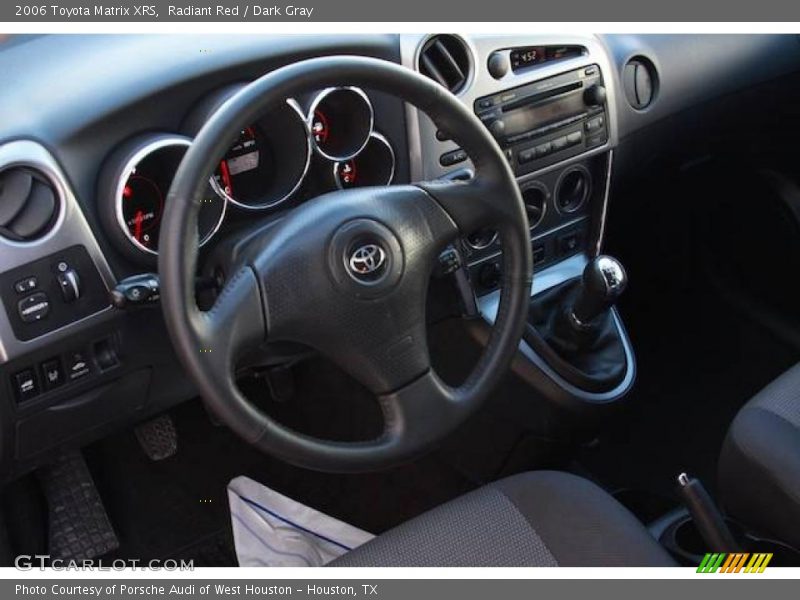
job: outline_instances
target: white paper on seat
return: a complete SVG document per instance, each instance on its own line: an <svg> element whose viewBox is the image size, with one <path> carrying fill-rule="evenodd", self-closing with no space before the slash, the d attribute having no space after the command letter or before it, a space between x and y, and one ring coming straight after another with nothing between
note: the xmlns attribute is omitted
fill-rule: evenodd
<svg viewBox="0 0 800 600"><path fill-rule="evenodd" d="M278 566L322 566L341 555L373 538L373 535L291 499L247 477L241 476L232 480L227 487L235 546L239 565L245 567Z"/></svg>

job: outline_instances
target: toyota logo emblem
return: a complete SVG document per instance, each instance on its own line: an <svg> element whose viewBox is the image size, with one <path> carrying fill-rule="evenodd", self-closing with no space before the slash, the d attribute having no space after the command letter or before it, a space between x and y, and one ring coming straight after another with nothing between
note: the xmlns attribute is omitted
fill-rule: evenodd
<svg viewBox="0 0 800 600"><path fill-rule="evenodd" d="M377 273L384 265L386 261L386 253L382 247L376 244L371 243L360 246L354 249L351 254L349 260L349 267L354 276L360 277L371 276Z"/></svg>

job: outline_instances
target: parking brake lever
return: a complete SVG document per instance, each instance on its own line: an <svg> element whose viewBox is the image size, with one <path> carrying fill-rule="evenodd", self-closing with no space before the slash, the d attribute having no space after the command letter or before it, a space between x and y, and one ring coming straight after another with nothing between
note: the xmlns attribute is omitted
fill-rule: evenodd
<svg viewBox="0 0 800 600"><path fill-rule="evenodd" d="M701 536L712 552L738 552L740 549L725 521L723 516L706 490L701 481L682 472L678 477L679 491Z"/></svg>

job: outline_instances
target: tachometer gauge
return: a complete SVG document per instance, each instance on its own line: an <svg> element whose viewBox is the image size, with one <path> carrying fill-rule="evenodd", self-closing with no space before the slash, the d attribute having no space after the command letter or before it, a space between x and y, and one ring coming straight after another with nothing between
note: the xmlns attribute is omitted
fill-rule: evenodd
<svg viewBox="0 0 800 600"><path fill-rule="evenodd" d="M353 158L335 163L333 170L337 187L341 189L364 186L381 186L390 184L394 176L395 162L394 152L386 137L373 131L367 144L361 152Z"/></svg>
<svg viewBox="0 0 800 600"><path fill-rule="evenodd" d="M299 108L292 100L271 111L256 123L240 131L237 137L221 161L212 178L213 188L221 197L242 208L259 209L274 207L290 197L299 187L307 171L310 158L310 146L308 129Z"/></svg>
<svg viewBox="0 0 800 600"><path fill-rule="evenodd" d="M189 138L164 134L138 138L115 153L101 178L101 188L109 189L111 198L106 193L101 194L100 215L108 225L113 224L114 239L120 239L120 246L130 254L142 254L154 256L158 253L160 225L167 202L167 195L176 171L191 142ZM198 216L198 240L200 245L205 244L217 231L225 215L226 202L214 193L209 183L208 189Z"/></svg>
<svg viewBox="0 0 800 600"><path fill-rule="evenodd" d="M158 185L149 178L142 175L132 174L128 179L123 189L121 207L123 220L128 232L138 244L149 249L157 248L158 236L158 229L163 212L164 200L162 192Z"/></svg>

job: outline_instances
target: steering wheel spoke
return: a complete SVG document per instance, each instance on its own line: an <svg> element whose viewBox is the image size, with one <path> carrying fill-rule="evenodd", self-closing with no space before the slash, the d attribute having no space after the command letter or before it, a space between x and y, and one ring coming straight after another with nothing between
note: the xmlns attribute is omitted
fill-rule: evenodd
<svg viewBox="0 0 800 600"><path fill-rule="evenodd" d="M266 336L266 331L261 294L255 273L250 266L244 266L226 284L210 310L197 314L201 322L198 327L200 347L196 351L208 357L210 363L229 370L240 354L264 341Z"/></svg>
<svg viewBox="0 0 800 600"><path fill-rule="evenodd" d="M496 201L497 196L485 182L478 178L465 181L457 180L453 181L445 180L418 183L417 185L424 190L437 202L453 221L462 235L467 235L481 228L494 225L488 221L490 216L497 213L489 204Z"/></svg>

